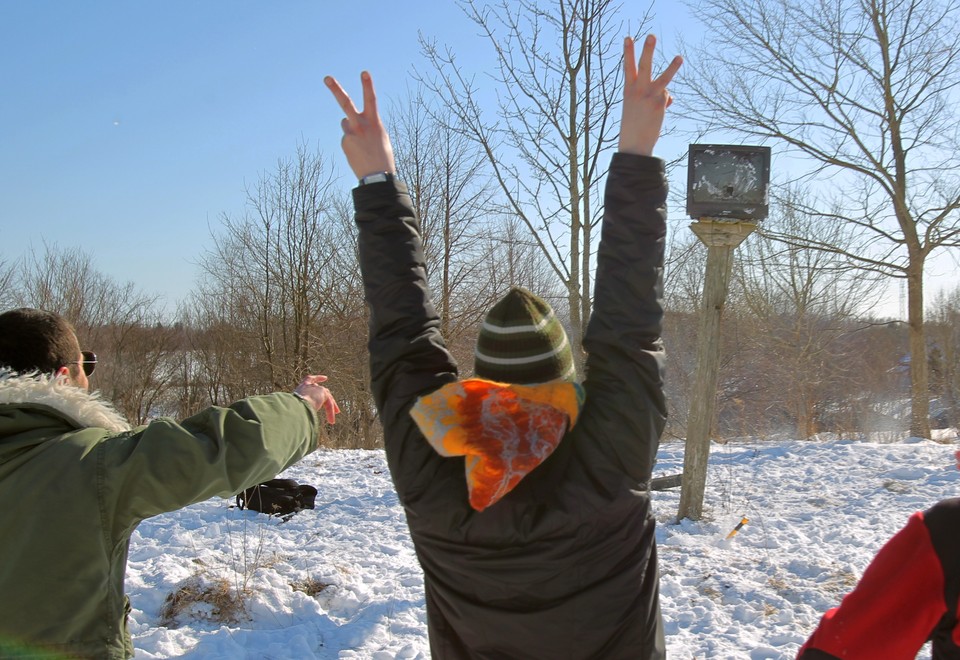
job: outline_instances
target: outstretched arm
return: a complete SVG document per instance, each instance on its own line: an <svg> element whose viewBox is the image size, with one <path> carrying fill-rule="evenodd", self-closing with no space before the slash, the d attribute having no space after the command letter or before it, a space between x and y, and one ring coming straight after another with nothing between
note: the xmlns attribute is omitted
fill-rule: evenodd
<svg viewBox="0 0 960 660"><path fill-rule="evenodd" d="M624 46L624 93L619 145L619 152L650 156L660 135L666 108L673 102L667 87L682 64L682 57L675 56L669 66L656 78L652 79L652 65L656 42L655 36L647 35L638 64L635 55L634 41L631 37L626 38Z"/></svg>

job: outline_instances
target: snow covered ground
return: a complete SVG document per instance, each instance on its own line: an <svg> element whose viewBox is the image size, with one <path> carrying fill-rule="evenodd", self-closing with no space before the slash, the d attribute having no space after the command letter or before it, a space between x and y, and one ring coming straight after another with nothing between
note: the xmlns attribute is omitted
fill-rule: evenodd
<svg viewBox="0 0 960 660"><path fill-rule="evenodd" d="M373 660L428 658L422 579L381 451L320 451L282 475L318 486L317 509L301 512L287 522L235 508L227 500L213 500L143 522L132 538L126 586L132 602L131 627L138 658L358 659ZM704 521L676 523L679 489L654 493L661 564L661 591L668 655L683 660L710 658L791 659L823 613L850 589L878 548L905 523L910 514L960 492L960 473L954 468L955 433L940 442L873 443L841 440L741 442L712 446ZM655 476L682 471L682 444L663 444ZM231 614L230 594L244 592L242 607ZM726 536L744 516L750 521L730 540Z"/></svg>

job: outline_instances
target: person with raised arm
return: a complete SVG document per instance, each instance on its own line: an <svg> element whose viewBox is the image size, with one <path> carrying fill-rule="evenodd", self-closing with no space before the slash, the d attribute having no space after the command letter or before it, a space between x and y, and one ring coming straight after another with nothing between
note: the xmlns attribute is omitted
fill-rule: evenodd
<svg viewBox="0 0 960 660"><path fill-rule="evenodd" d="M613 155L607 179L593 311L585 337L586 379L579 384L565 331L548 303L530 291L514 286L489 310L479 330L472 378L462 379L440 333L440 322L428 285L418 219L396 169L391 142L379 113L371 74L361 73L363 105L358 109L335 78L324 78L344 114L342 148L359 183L353 192L360 264L369 310L370 383L383 426L387 459L423 573L432 658L549 658L656 659L665 657L654 524L648 486L666 416L662 376L665 357L660 335L667 189L663 160L652 156L671 98L667 87L683 61L677 56L658 77L651 74L656 38L647 36L638 63L632 38L624 43L624 87L619 151Z"/></svg>

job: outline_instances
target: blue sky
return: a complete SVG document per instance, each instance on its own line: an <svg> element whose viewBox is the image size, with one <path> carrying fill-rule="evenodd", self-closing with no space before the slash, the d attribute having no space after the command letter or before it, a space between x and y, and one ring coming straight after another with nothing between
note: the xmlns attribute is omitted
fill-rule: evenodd
<svg viewBox="0 0 960 660"><path fill-rule="evenodd" d="M245 190L301 144L318 145L342 173L345 190L353 185L339 147L341 113L322 83L323 74L335 74L355 98L359 92L358 72L365 67L373 73L383 109L405 97L414 65L424 69L417 32L454 47L463 66L480 71L490 55L489 47L453 0L333 2L326 0L141 0L81 2L62 0L0 0L0 223L0 260L10 263L32 248L42 252L44 243L80 247L92 256L95 267L121 283L132 282L145 293L163 295L170 312L198 279L194 263L210 242L210 227L216 228L223 213L238 217L244 209ZM660 38L660 56L679 53L678 31L690 39L694 30L680 5L660 2L651 28ZM623 16L634 28L649 4L626 1ZM662 156L673 157L685 152L686 144L661 145ZM682 223L682 208L672 212Z"/></svg>
<svg viewBox="0 0 960 660"><path fill-rule="evenodd" d="M297 0L274 2L243 0L144 0L84 2L44 0L0 0L0 227L0 258L9 263L32 248L42 252L44 243L80 247L92 256L95 266L120 283L132 282L145 292L164 295L169 309L191 289L197 276L194 265L223 213L238 215L243 211L245 189L303 143L319 146L345 175L348 170L339 148L339 110L322 84L323 74L334 74L356 96L360 69L371 69L384 107L405 94L414 64L423 68L417 31L454 46L463 63L477 63L490 51L453 0L416 2ZM639 18L647 4L627 2Z"/></svg>
<svg viewBox="0 0 960 660"><path fill-rule="evenodd" d="M405 94L413 65L422 65L417 31L454 46L463 63L477 63L490 50L452 0L415 2L299 0L272 2L244 0L145 0L82 2L43 0L0 0L0 233L0 260L12 261L31 248L42 250L44 242L79 246L91 255L97 268L120 282L132 281L145 292L164 294L170 307L190 290L197 276L193 265L223 213L238 215L243 209L245 189L283 158L293 155L299 143L316 144L346 173L339 147L339 111L322 84L322 75L335 74L355 96L361 68L371 69L384 107ZM647 3L626 2L624 17L641 16ZM670 15L659 17L666 42Z"/></svg>
<svg viewBox="0 0 960 660"><path fill-rule="evenodd" d="M0 0L0 199L0 258L9 262L33 247L41 251L44 242L79 246L93 256L96 267L120 282L131 281L147 292L164 294L171 304L190 290L196 276L193 261L210 241L208 226L217 224L220 214L242 212L245 186L295 152L298 143L317 144L347 171L339 147L339 111L322 82L322 75L332 73L354 88L361 68L370 68L383 95L389 98L405 91L409 71L419 56L417 30L466 42L469 26L453 2L371 2L194 0L74 2Z"/></svg>

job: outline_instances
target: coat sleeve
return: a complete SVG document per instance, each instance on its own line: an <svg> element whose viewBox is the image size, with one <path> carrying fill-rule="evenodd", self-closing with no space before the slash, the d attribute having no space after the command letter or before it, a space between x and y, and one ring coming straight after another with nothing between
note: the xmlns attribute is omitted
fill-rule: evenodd
<svg viewBox="0 0 960 660"><path fill-rule="evenodd" d="M384 431L385 451L400 501L405 503L431 486L436 487L435 471L452 469L452 461L444 462L423 438L409 414L410 409L417 398L457 379L457 367L440 334L440 318L431 299L419 226L406 186L398 182L379 182L358 187L354 191L360 267L369 311L369 343L371 389Z"/></svg>
<svg viewBox="0 0 960 660"><path fill-rule="evenodd" d="M657 158L617 153L613 158L607 180L603 225L599 249L593 310L584 341L587 354L585 387L587 391L583 419L597 425L589 434L602 443L602 449L619 469L636 482L649 482L666 416L663 382L664 353L661 338L662 317L662 280L666 226L666 184L663 161Z"/></svg>
<svg viewBox="0 0 960 660"><path fill-rule="evenodd" d="M798 660L860 659L887 658L891 660L914 658L946 611L944 599L944 575L922 513L915 513L906 525L884 545L871 562L854 590L846 596L838 607L827 611L811 636L799 651Z"/></svg>
<svg viewBox="0 0 960 660"><path fill-rule="evenodd" d="M171 419L162 418L129 433L109 438L96 445L98 468L98 489L105 507L115 506L113 518L119 526L178 509L214 496L229 497L250 486L270 479L317 447L318 419L311 405L293 394L276 393L241 400L228 407L211 407L179 423Z"/></svg>

